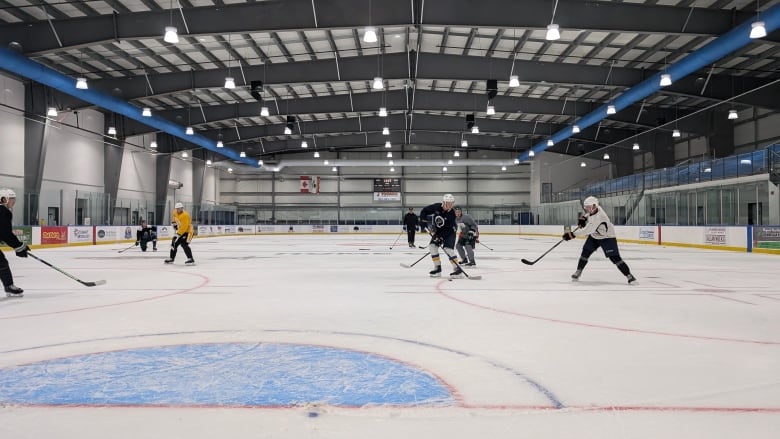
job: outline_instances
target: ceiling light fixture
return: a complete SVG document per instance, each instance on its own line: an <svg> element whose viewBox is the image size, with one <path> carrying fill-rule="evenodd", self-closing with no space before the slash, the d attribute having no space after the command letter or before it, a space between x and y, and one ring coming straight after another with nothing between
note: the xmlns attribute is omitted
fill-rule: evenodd
<svg viewBox="0 0 780 439"><path fill-rule="evenodd" d="M528 155L529 157L533 157L535 156L535 152L533 150L529 150Z"/></svg>
<svg viewBox="0 0 780 439"><path fill-rule="evenodd" d="M487 107L486 114L489 115L495 115L495 107L492 105L488 105Z"/></svg>
<svg viewBox="0 0 780 439"><path fill-rule="evenodd" d="M379 117L385 117L388 115L386 107L380 107L379 112Z"/></svg>
<svg viewBox="0 0 780 439"><path fill-rule="evenodd" d="M749 36L751 39L764 38L767 34L765 26L765 22L760 20L760 7L759 0L756 0L756 20L751 25L751 30Z"/></svg>
<svg viewBox="0 0 780 439"><path fill-rule="evenodd" d="M164 36L163 40L168 43L175 44L177 44L179 41L177 30L177 28L173 26L166 26L165 29Z"/></svg>
<svg viewBox="0 0 780 439"><path fill-rule="evenodd" d="M194 134L194 130L193 127L189 126L187 126L185 132L186 135L192 135Z"/></svg>
<svg viewBox="0 0 780 439"><path fill-rule="evenodd" d="M76 88L84 90L88 89L87 80L85 77L78 77L76 83Z"/></svg>
<svg viewBox="0 0 780 439"><path fill-rule="evenodd" d="M579 125L576 124L572 126L572 133L575 134L580 133L580 129Z"/></svg>
<svg viewBox="0 0 780 439"><path fill-rule="evenodd" d="M335 166L333 166L331 170L333 172L337 172L337 167Z"/></svg>
<svg viewBox="0 0 780 439"><path fill-rule="evenodd" d="M560 34L559 27L556 23L552 23L547 26L547 30L545 39L549 41L554 41L560 39Z"/></svg>
<svg viewBox="0 0 780 439"><path fill-rule="evenodd" d="M614 105L610 104L607 108L606 114L611 115L616 114L616 109Z"/></svg>
<svg viewBox="0 0 780 439"><path fill-rule="evenodd" d="M319 152L317 151L315 151L313 155L314 158L319 158L320 156Z"/></svg>
<svg viewBox="0 0 780 439"><path fill-rule="evenodd" d="M221 141L223 140L218 140L218 141L216 145L217 148L223 148L224 146L223 142Z"/></svg>
<svg viewBox="0 0 780 439"><path fill-rule="evenodd" d="M244 152L243 149L240 153L240 157L243 158L247 157L246 156L245 150Z"/></svg>
<svg viewBox="0 0 780 439"><path fill-rule="evenodd" d="M672 82L670 74L666 73L665 73L661 75L659 85L662 87L671 86Z"/></svg>
<svg viewBox="0 0 780 439"><path fill-rule="evenodd" d="M678 129L674 129L672 133L672 137L677 138L681 137L681 133Z"/></svg>
<svg viewBox="0 0 780 439"><path fill-rule="evenodd" d="M383 135L388 136L386 135L390 135L390 132L388 127L383 127L382 134Z"/></svg>
<svg viewBox="0 0 780 439"><path fill-rule="evenodd" d="M476 125L474 125L471 129L471 133L474 134L479 134L479 127Z"/></svg>
<svg viewBox="0 0 780 439"><path fill-rule="evenodd" d="M150 148L155 149L158 147L156 140L152 140L150 143Z"/></svg>
<svg viewBox="0 0 780 439"><path fill-rule="evenodd" d="M635 151L640 149L640 145L636 142L634 142L632 148L632 150L636 150Z"/></svg>
<svg viewBox="0 0 780 439"><path fill-rule="evenodd" d="M116 128L112 126L111 125L108 129L107 134L111 136L116 136L117 132Z"/></svg>
<svg viewBox="0 0 780 439"><path fill-rule="evenodd" d="M384 146L386 147L384 148L391 148L392 146L390 141L386 141Z"/></svg>
<svg viewBox="0 0 780 439"><path fill-rule="evenodd" d="M552 139L548 139L547 142L547 146L549 147L554 146L554 141Z"/></svg>
<svg viewBox="0 0 780 439"><path fill-rule="evenodd" d="M376 76L378 77L374 77L373 81L372 88L376 90L380 90L384 89L384 85L382 77Z"/></svg>
<svg viewBox="0 0 780 439"><path fill-rule="evenodd" d="M388 151L386 155L387 158L392 158L393 156L392 151Z"/></svg>
<svg viewBox="0 0 780 439"><path fill-rule="evenodd" d="M212 165L212 161L211 159L207 159L206 161L206 165L208 166Z"/></svg>
<svg viewBox="0 0 780 439"><path fill-rule="evenodd" d="M302 140L300 147L305 149L308 148L308 144L306 140Z"/></svg>
<svg viewBox="0 0 780 439"><path fill-rule="evenodd" d="M509 86L510 87L518 87L520 84L518 75L510 75Z"/></svg>
<svg viewBox="0 0 780 439"><path fill-rule="evenodd" d="M442 171L445 172L449 169L445 166L443 168L442 166Z"/></svg>
<svg viewBox="0 0 780 439"><path fill-rule="evenodd" d="M260 115L263 117L269 117L270 114L269 109L267 106L262 106L260 111Z"/></svg>
<svg viewBox="0 0 780 439"><path fill-rule="evenodd" d="M603 156L603 160L608 160L610 159L610 155L609 154L605 152Z"/></svg>
<svg viewBox="0 0 780 439"><path fill-rule="evenodd" d="M580 164L580 167L587 167L587 165L583 160Z"/></svg>
<svg viewBox="0 0 780 439"><path fill-rule="evenodd" d="M142 116L145 117L151 117L152 115L151 109L148 107L144 107L142 110Z"/></svg>
<svg viewBox="0 0 780 439"><path fill-rule="evenodd" d="M377 42L377 36L375 27L371 26L371 0L369 0L368 5L368 25L365 27L363 40L367 43L373 43Z"/></svg>
<svg viewBox="0 0 780 439"><path fill-rule="evenodd" d="M54 107L48 107L47 114L48 117L57 117L58 115L58 110Z"/></svg>
<svg viewBox="0 0 780 439"><path fill-rule="evenodd" d="M393 167L391 167L390 170L390 172L395 172L395 168Z"/></svg>
<svg viewBox="0 0 780 439"><path fill-rule="evenodd" d="M188 158L189 156L187 152L185 151L183 151L181 155L183 159L184 158ZM155 143L154 141L153 144Z"/></svg>
<svg viewBox="0 0 780 439"><path fill-rule="evenodd" d="M455 150L453 154L454 157L460 157L460 154L458 150Z"/></svg>
<svg viewBox="0 0 780 439"><path fill-rule="evenodd" d="M506 166L502 166L501 169L501 171L505 171L507 170Z"/></svg>
<svg viewBox="0 0 780 439"><path fill-rule="evenodd" d="M730 120L734 120L738 119L738 114L737 110L733 109L730 109L728 113L728 119Z"/></svg>
<svg viewBox="0 0 780 439"><path fill-rule="evenodd" d="M462 139L461 143L461 147L468 147L468 141L466 139Z"/></svg>

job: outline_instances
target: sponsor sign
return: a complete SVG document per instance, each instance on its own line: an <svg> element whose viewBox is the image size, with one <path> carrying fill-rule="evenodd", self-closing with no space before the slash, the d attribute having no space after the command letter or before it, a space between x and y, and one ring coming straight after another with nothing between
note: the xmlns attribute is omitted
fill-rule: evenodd
<svg viewBox="0 0 780 439"><path fill-rule="evenodd" d="M31 246L32 242L32 227L28 226L18 226L16 227L12 227L12 233L22 242Z"/></svg>
<svg viewBox="0 0 780 439"><path fill-rule="evenodd" d="M258 225L257 228L257 232L260 233L273 233L277 230L276 229L274 225Z"/></svg>
<svg viewBox="0 0 780 439"><path fill-rule="evenodd" d="M172 226L157 226L157 231L158 239L163 238L171 238L174 236L175 232Z"/></svg>
<svg viewBox="0 0 780 439"><path fill-rule="evenodd" d="M251 225L237 225L234 233L243 234L251 234L255 233L255 226Z"/></svg>
<svg viewBox="0 0 780 439"><path fill-rule="evenodd" d="M71 243L80 243L91 242L93 241L92 237L93 229L92 227L77 226L75 227L69 227L68 242Z"/></svg>
<svg viewBox="0 0 780 439"><path fill-rule="evenodd" d="M323 225L312 225L312 232L315 233L321 233L325 232L325 226Z"/></svg>
<svg viewBox="0 0 780 439"><path fill-rule="evenodd" d="M705 227L705 243L708 245L712 245L723 246L727 245L727 241L728 233L727 229L722 227Z"/></svg>
<svg viewBox="0 0 780 439"><path fill-rule="evenodd" d="M639 234L639 239L646 240L656 240L656 233L657 229L654 227L640 227Z"/></svg>
<svg viewBox="0 0 780 439"><path fill-rule="evenodd" d="M56 244L66 244L68 241L68 228L65 226L41 226L41 244L45 245Z"/></svg>
<svg viewBox="0 0 780 439"><path fill-rule="evenodd" d="M780 227L755 226L753 229L754 248L776 249L780 249Z"/></svg>
<svg viewBox="0 0 780 439"><path fill-rule="evenodd" d="M331 225L330 228L330 232L333 233L337 233L338 231L338 225Z"/></svg>
<svg viewBox="0 0 780 439"><path fill-rule="evenodd" d="M96 237L96 241L100 242L111 241L115 241L119 240L119 233L117 227L105 226L97 226L95 231Z"/></svg>

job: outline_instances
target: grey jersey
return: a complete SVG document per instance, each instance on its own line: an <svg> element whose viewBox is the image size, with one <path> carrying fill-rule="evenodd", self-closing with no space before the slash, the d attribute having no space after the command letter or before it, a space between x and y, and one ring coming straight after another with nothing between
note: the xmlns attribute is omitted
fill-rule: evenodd
<svg viewBox="0 0 780 439"><path fill-rule="evenodd" d="M588 216L587 224L584 228L573 231L575 236L580 236L589 235L596 239L615 238L616 236L613 224L608 216L600 206L595 214Z"/></svg>
<svg viewBox="0 0 780 439"><path fill-rule="evenodd" d="M467 214L462 214L460 218L456 218L456 220L460 233L464 235L470 231L474 231L478 235L478 227L476 222L471 215Z"/></svg>

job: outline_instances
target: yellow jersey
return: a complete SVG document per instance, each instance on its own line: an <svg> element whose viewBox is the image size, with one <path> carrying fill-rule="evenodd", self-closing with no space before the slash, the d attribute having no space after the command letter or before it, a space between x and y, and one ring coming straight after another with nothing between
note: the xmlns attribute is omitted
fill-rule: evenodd
<svg viewBox="0 0 780 439"><path fill-rule="evenodd" d="M194 234L194 230L189 213L183 210L181 214L178 213L175 208L172 215L172 222L177 225L177 234L182 235L187 232L191 238Z"/></svg>

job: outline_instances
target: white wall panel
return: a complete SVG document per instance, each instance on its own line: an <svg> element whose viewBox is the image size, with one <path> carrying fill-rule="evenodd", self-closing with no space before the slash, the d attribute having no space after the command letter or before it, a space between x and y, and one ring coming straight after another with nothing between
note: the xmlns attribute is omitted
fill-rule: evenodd
<svg viewBox="0 0 780 439"><path fill-rule="evenodd" d="M0 161L0 187L10 187L21 193L24 186L23 174L24 170L24 121L23 117L24 99L24 87L22 83L6 76L0 75L0 103L4 105L0 110L0 147L2 154Z"/></svg>
<svg viewBox="0 0 780 439"><path fill-rule="evenodd" d="M143 152L137 148L131 147L126 142L123 156L119 181L119 187L116 198L141 199L154 202L155 198L156 170L156 157L151 154Z"/></svg>

